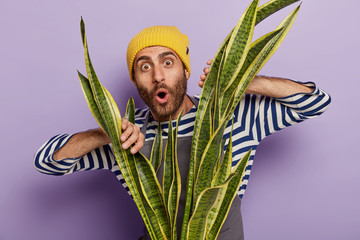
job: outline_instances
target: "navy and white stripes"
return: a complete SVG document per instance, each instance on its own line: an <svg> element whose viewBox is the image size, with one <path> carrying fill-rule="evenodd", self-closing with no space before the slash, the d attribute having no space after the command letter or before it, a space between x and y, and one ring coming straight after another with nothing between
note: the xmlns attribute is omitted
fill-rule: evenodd
<svg viewBox="0 0 360 240"><path fill-rule="evenodd" d="M325 111L331 100L329 95L317 88L314 83L305 83L304 85L314 88L313 93L305 94L301 93L278 99L256 95L245 95L241 100L234 112L233 147L233 165L234 167L249 149L253 149L238 194L242 197L247 186L257 146L263 138L275 132L299 122L319 115ZM63 134L52 138L43 145L38 151L35 156L35 168L42 173L54 175L63 175L78 171L101 169L107 169L112 171L130 194L130 192L122 176L113 154L111 144L98 148L79 158L54 161L53 156L54 152L63 146L73 135ZM196 110L195 105L185 116L181 119L178 131L178 137L192 136L193 132ZM158 124L154 119L150 118L147 126L146 137L146 142L154 138ZM136 119L135 124L141 128L145 120L148 109L138 109L136 112ZM163 131L163 137L167 138L168 122L162 122L161 127ZM230 121L225 131L224 138L228 139L231 131L231 123Z"/></svg>

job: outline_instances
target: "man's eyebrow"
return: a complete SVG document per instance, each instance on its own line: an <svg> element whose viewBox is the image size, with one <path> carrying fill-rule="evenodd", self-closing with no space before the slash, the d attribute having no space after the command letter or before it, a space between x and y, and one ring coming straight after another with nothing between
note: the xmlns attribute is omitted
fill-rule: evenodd
<svg viewBox="0 0 360 240"><path fill-rule="evenodd" d="M173 52L169 51L165 52L164 52L160 54L159 54L158 58L160 58L160 59L165 57L169 55L171 55L175 57L177 60L177 57ZM145 56L142 56L136 59L135 63L133 63L137 65L139 61L144 60L150 60L152 59L148 56L144 55Z"/></svg>
<svg viewBox="0 0 360 240"><path fill-rule="evenodd" d="M137 64L139 61L144 60L150 60L150 57L148 56L142 56L137 59L136 60L135 64Z"/></svg>
<svg viewBox="0 0 360 240"><path fill-rule="evenodd" d="M167 52L161 53L159 56L159 58L163 58L169 55L171 55L175 57L177 60L177 57L173 52L169 51Z"/></svg>

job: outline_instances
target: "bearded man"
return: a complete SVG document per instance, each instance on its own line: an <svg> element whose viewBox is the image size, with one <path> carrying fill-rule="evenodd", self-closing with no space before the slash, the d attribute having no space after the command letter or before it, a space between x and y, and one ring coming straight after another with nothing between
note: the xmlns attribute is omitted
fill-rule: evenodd
<svg viewBox="0 0 360 240"><path fill-rule="evenodd" d="M181 192L177 222L178 232L180 231L185 200L185 189L189 165L192 136L198 101L198 97L191 97L186 94L187 84L191 74L188 37L180 32L176 27L168 26L153 26L143 30L134 37L129 44L127 52L127 61L130 78L138 90L139 94L149 108L136 110L135 125L124 119L122 123L123 134L121 135L122 147L126 149L130 148L132 155L139 151L149 158L152 145L159 122L160 122L165 145L167 139L168 123L169 118L176 119L179 114L183 112L178 131L178 157L182 188ZM317 116L324 112L330 102L330 96L321 90L313 83L300 83L288 79L260 76L256 76L249 86L234 113L233 146L233 167L251 147L255 151L259 142L270 134L309 118ZM113 154L109 138L100 128L74 134L64 134L55 136L45 143L35 155L35 168L43 173L53 175L64 175L83 170L106 169L111 170L129 193L130 192L122 176ZM232 205L228 216L217 239L227 240L244 239L240 204L247 185L255 152L252 151L238 194ZM199 84L201 88L209 70L205 68ZM225 130L224 138L229 139L231 124ZM158 173L159 180L162 175L161 167ZM143 239L149 239L145 230Z"/></svg>

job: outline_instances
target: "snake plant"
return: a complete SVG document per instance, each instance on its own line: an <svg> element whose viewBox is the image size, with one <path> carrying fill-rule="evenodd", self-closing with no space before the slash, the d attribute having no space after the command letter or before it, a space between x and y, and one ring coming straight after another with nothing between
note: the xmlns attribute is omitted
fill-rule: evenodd
<svg viewBox="0 0 360 240"><path fill-rule="evenodd" d="M177 128L181 115L176 119L177 125L173 130L170 117L169 124L168 139L164 154L161 152L162 144L161 130L159 125L149 160L142 153L131 154L129 150L122 149L120 138L122 133L121 124L121 116L115 101L107 90L98 80L90 59L85 31L85 24L81 18L81 32L85 53L85 61L87 77L78 72L82 89L89 107L95 119L112 141L113 151L120 169L152 239L184 240L193 239L216 239L229 211L232 202L241 184L243 173L250 155L250 150L232 169L232 141L230 136L225 153L223 136L225 129L235 109L246 89L252 80L280 45L292 25L299 10L299 6L273 31L252 42L254 27L271 14L299 0L272 0L259 7L259 0L253 0L242 16L237 24L224 41L215 55L201 94L195 122L186 194L186 202L181 233L176 232L176 221L181 187L179 170L177 160ZM125 117L131 122L135 122L134 101L130 98L127 105ZM164 173L161 184L158 180L156 174L162 160L162 155L164 155Z"/></svg>

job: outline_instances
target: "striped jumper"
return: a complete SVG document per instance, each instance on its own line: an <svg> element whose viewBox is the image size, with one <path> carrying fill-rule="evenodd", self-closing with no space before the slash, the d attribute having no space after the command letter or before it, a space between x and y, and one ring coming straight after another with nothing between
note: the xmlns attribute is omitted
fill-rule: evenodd
<svg viewBox="0 0 360 240"><path fill-rule="evenodd" d="M328 106L331 100L330 96L319 88L312 82L303 83L303 84L314 89L312 93L300 93L282 98L273 98L257 95L245 94L236 108L233 115L234 123L232 140L233 142L233 167L238 162L249 149L252 149L251 155L246 168L238 194L242 198L246 189L251 171L257 147L261 140L271 134L284 128L307 119L315 117L323 113ZM130 195L130 192L118 166L113 153L111 144L106 145L96 149L79 158L72 158L55 161L53 158L53 154L66 143L74 135L68 134L60 134L53 137L41 146L34 158L34 164L36 169L42 173L53 175L64 175L79 171L83 171L101 169L107 169L113 172L117 178ZM196 108L194 105L191 110L181 118L178 130L178 138L192 135L196 113ZM145 141L153 140L155 134L158 124L154 119L150 117L147 127ZM145 116L149 109L137 109L135 113L135 124L141 128L145 120ZM168 122L162 122L161 127L163 131L163 138L167 138ZM231 128L231 119L225 131L224 138L229 139ZM198 100L198 95L194 97Z"/></svg>

